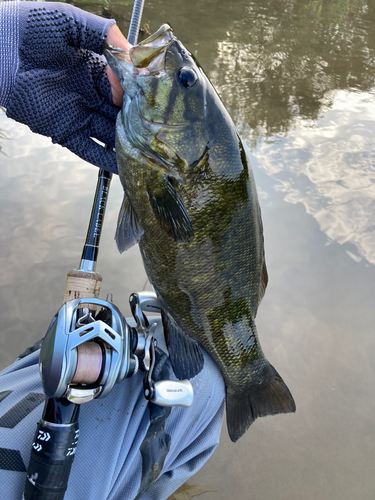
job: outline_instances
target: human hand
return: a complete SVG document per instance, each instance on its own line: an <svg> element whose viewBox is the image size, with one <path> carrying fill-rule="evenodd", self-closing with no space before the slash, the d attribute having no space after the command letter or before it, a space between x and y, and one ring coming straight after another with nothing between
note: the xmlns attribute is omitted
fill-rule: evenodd
<svg viewBox="0 0 375 500"><path fill-rule="evenodd" d="M129 51L132 46L122 34L117 25L112 25L108 32L106 42L112 46L121 48ZM121 106L122 102L123 95L123 91L119 80L108 64L107 67L107 73L108 79L111 85L112 95L113 101L116 106Z"/></svg>
<svg viewBox="0 0 375 500"><path fill-rule="evenodd" d="M127 49L131 47L112 20L103 19L67 4L47 2L46 3L20 2L20 16L19 67L9 101L6 107L8 116L29 126L32 131L52 138L53 142L68 148L86 161L112 172L117 172L115 153L98 144L93 138L111 147L115 147L115 122L119 109L112 100L112 92L116 105L122 104L118 88L119 82L111 76L111 85L108 80L106 70L107 65L102 53L103 42L107 41Z"/></svg>

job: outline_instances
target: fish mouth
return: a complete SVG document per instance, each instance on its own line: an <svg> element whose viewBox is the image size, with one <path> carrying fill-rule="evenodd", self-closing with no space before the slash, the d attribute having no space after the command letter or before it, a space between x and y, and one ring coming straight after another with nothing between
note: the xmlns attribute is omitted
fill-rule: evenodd
<svg viewBox="0 0 375 500"><path fill-rule="evenodd" d="M175 39L172 28L167 24L163 24L158 31L137 45L132 47L129 52L133 65L137 68L148 68L158 62L161 55L165 56L166 51ZM164 63L164 56L163 61Z"/></svg>
<svg viewBox="0 0 375 500"><path fill-rule="evenodd" d="M140 81L136 77L159 76L165 72L165 66L166 54L169 48L177 39L173 34L172 28L167 24L163 24L158 31L143 41L127 50L113 46L107 43L103 44L103 52L109 65L119 79L125 94L136 101L139 115L145 128L150 130L154 127L173 128L182 128L186 126L185 123L170 125L163 123L149 121L142 113L140 103L140 90L142 86Z"/></svg>
<svg viewBox="0 0 375 500"><path fill-rule="evenodd" d="M168 49L176 39L173 34L172 28L167 24L163 24L157 32L135 46L131 47L129 51L111 45L106 42L103 46L103 52L110 66L120 80L124 79L124 72L129 76L156 76L162 72L165 68L165 56Z"/></svg>

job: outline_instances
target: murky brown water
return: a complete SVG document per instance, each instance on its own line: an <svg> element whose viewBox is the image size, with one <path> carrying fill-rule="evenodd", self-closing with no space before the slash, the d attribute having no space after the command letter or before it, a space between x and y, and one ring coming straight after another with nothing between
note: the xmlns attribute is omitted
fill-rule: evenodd
<svg viewBox="0 0 375 500"><path fill-rule="evenodd" d="M198 57L232 115L248 148L260 196L265 234L266 253L270 282L256 321L264 352L289 386L297 403L297 414L258 419L245 436L236 444L230 443L224 426L221 445L207 464L190 482L217 489L217 493L205 493L201 498L221 500L373 500L375 496L374 462L375 364L374 304L375 290L375 0L236 1L160 0L146 2L143 19L150 22L152 32L166 21L174 27L175 33ZM66 273L78 265L94 194L97 170L62 148L0 114L0 267L0 369L10 363L22 350L44 335L50 320L62 300ZM116 303L128 314L128 293L142 289L146 280L137 248L118 256L113 237L122 192L117 178L113 180L97 270L103 275L102 296L112 290ZM114 16L126 34L132 2L73 2L100 15Z"/></svg>

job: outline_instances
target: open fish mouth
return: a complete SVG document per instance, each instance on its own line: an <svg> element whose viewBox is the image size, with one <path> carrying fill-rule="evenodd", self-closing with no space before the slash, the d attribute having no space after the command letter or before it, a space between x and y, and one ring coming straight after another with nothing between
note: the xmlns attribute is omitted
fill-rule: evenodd
<svg viewBox="0 0 375 500"><path fill-rule="evenodd" d="M133 47L128 51L111 45L106 42L103 46L103 52L109 64L118 77L116 69L121 64L122 71L126 71L129 75L136 76L155 76L162 72L165 68L165 54L168 49L176 39L173 34L172 28L167 24L163 24L158 31L143 41Z"/></svg>
<svg viewBox="0 0 375 500"><path fill-rule="evenodd" d="M146 129L156 131L152 127L174 128L183 128L187 126L186 122L178 123L172 125L167 123L150 120L143 115L139 100L141 93L142 84L138 77L158 77L165 74L166 55L168 50L177 39L173 34L173 30L169 25L165 23L153 34L143 41L127 50L105 43L103 47L103 52L110 66L120 81L125 95L136 102L138 114L142 121L143 127Z"/></svg>

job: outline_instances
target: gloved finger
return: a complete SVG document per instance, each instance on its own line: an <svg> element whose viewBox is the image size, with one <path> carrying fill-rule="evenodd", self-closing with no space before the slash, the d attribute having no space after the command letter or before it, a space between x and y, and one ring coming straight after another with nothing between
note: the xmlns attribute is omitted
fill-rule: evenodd
<svg viewBox="0 0 375 500"><path fill-rule="evenodd" d="M59 144L67 148L84 160L98 167L118 175L116 157L115 152L100 145L88 136L86 131L81 131L70 136L60 143Z"/></svg>
<svg viewBox="0 0 375 500"><path fill-rule="evenodd" d="M100 105L101 106L97 108L97 113L115 122L119 111L120 111L120 108L116 106L112 103L112 98L111 101L103 100Z"/></svg>
<svg viewBox="0 0 375 500"><path fill-rule="evenodd" d="M90 136L96 139L113 148L115 147L115 126L116 122L98 114L92 116L89 132L90 132Z"/></svg>
<svg viewBox="0 0 375 500"><path fill-rule="evenodd" d="M102 54L102 47L107 35L109 29L115 22L114 20L106 19L87 12L73 6L58 2L44 2L40 5L30 1L28 2L20 2L19 8L21 19L28 19L29 23L36 30L34 36L43 41L47 35L52 38L51 42L53 47L57 44L62 50L63 55L66 51L65 47L72 45L76 48L82 48L90 50L98 54ZM23 30L21 30L21 37L22 39ZM61 43L64 39L65 43Z"/></svg>
<svg viewBox="0 0 375 500"><path fill-rule="evenodd" d="M116 22L113 20L105 19L73 6L65 4L63 8L59 3L59 11L65 10L69 20L71 19L70 28L70 38L76 48L82 48L90 50L98 54L102 54L102 46L107 35L109 28Z"/></svg>

